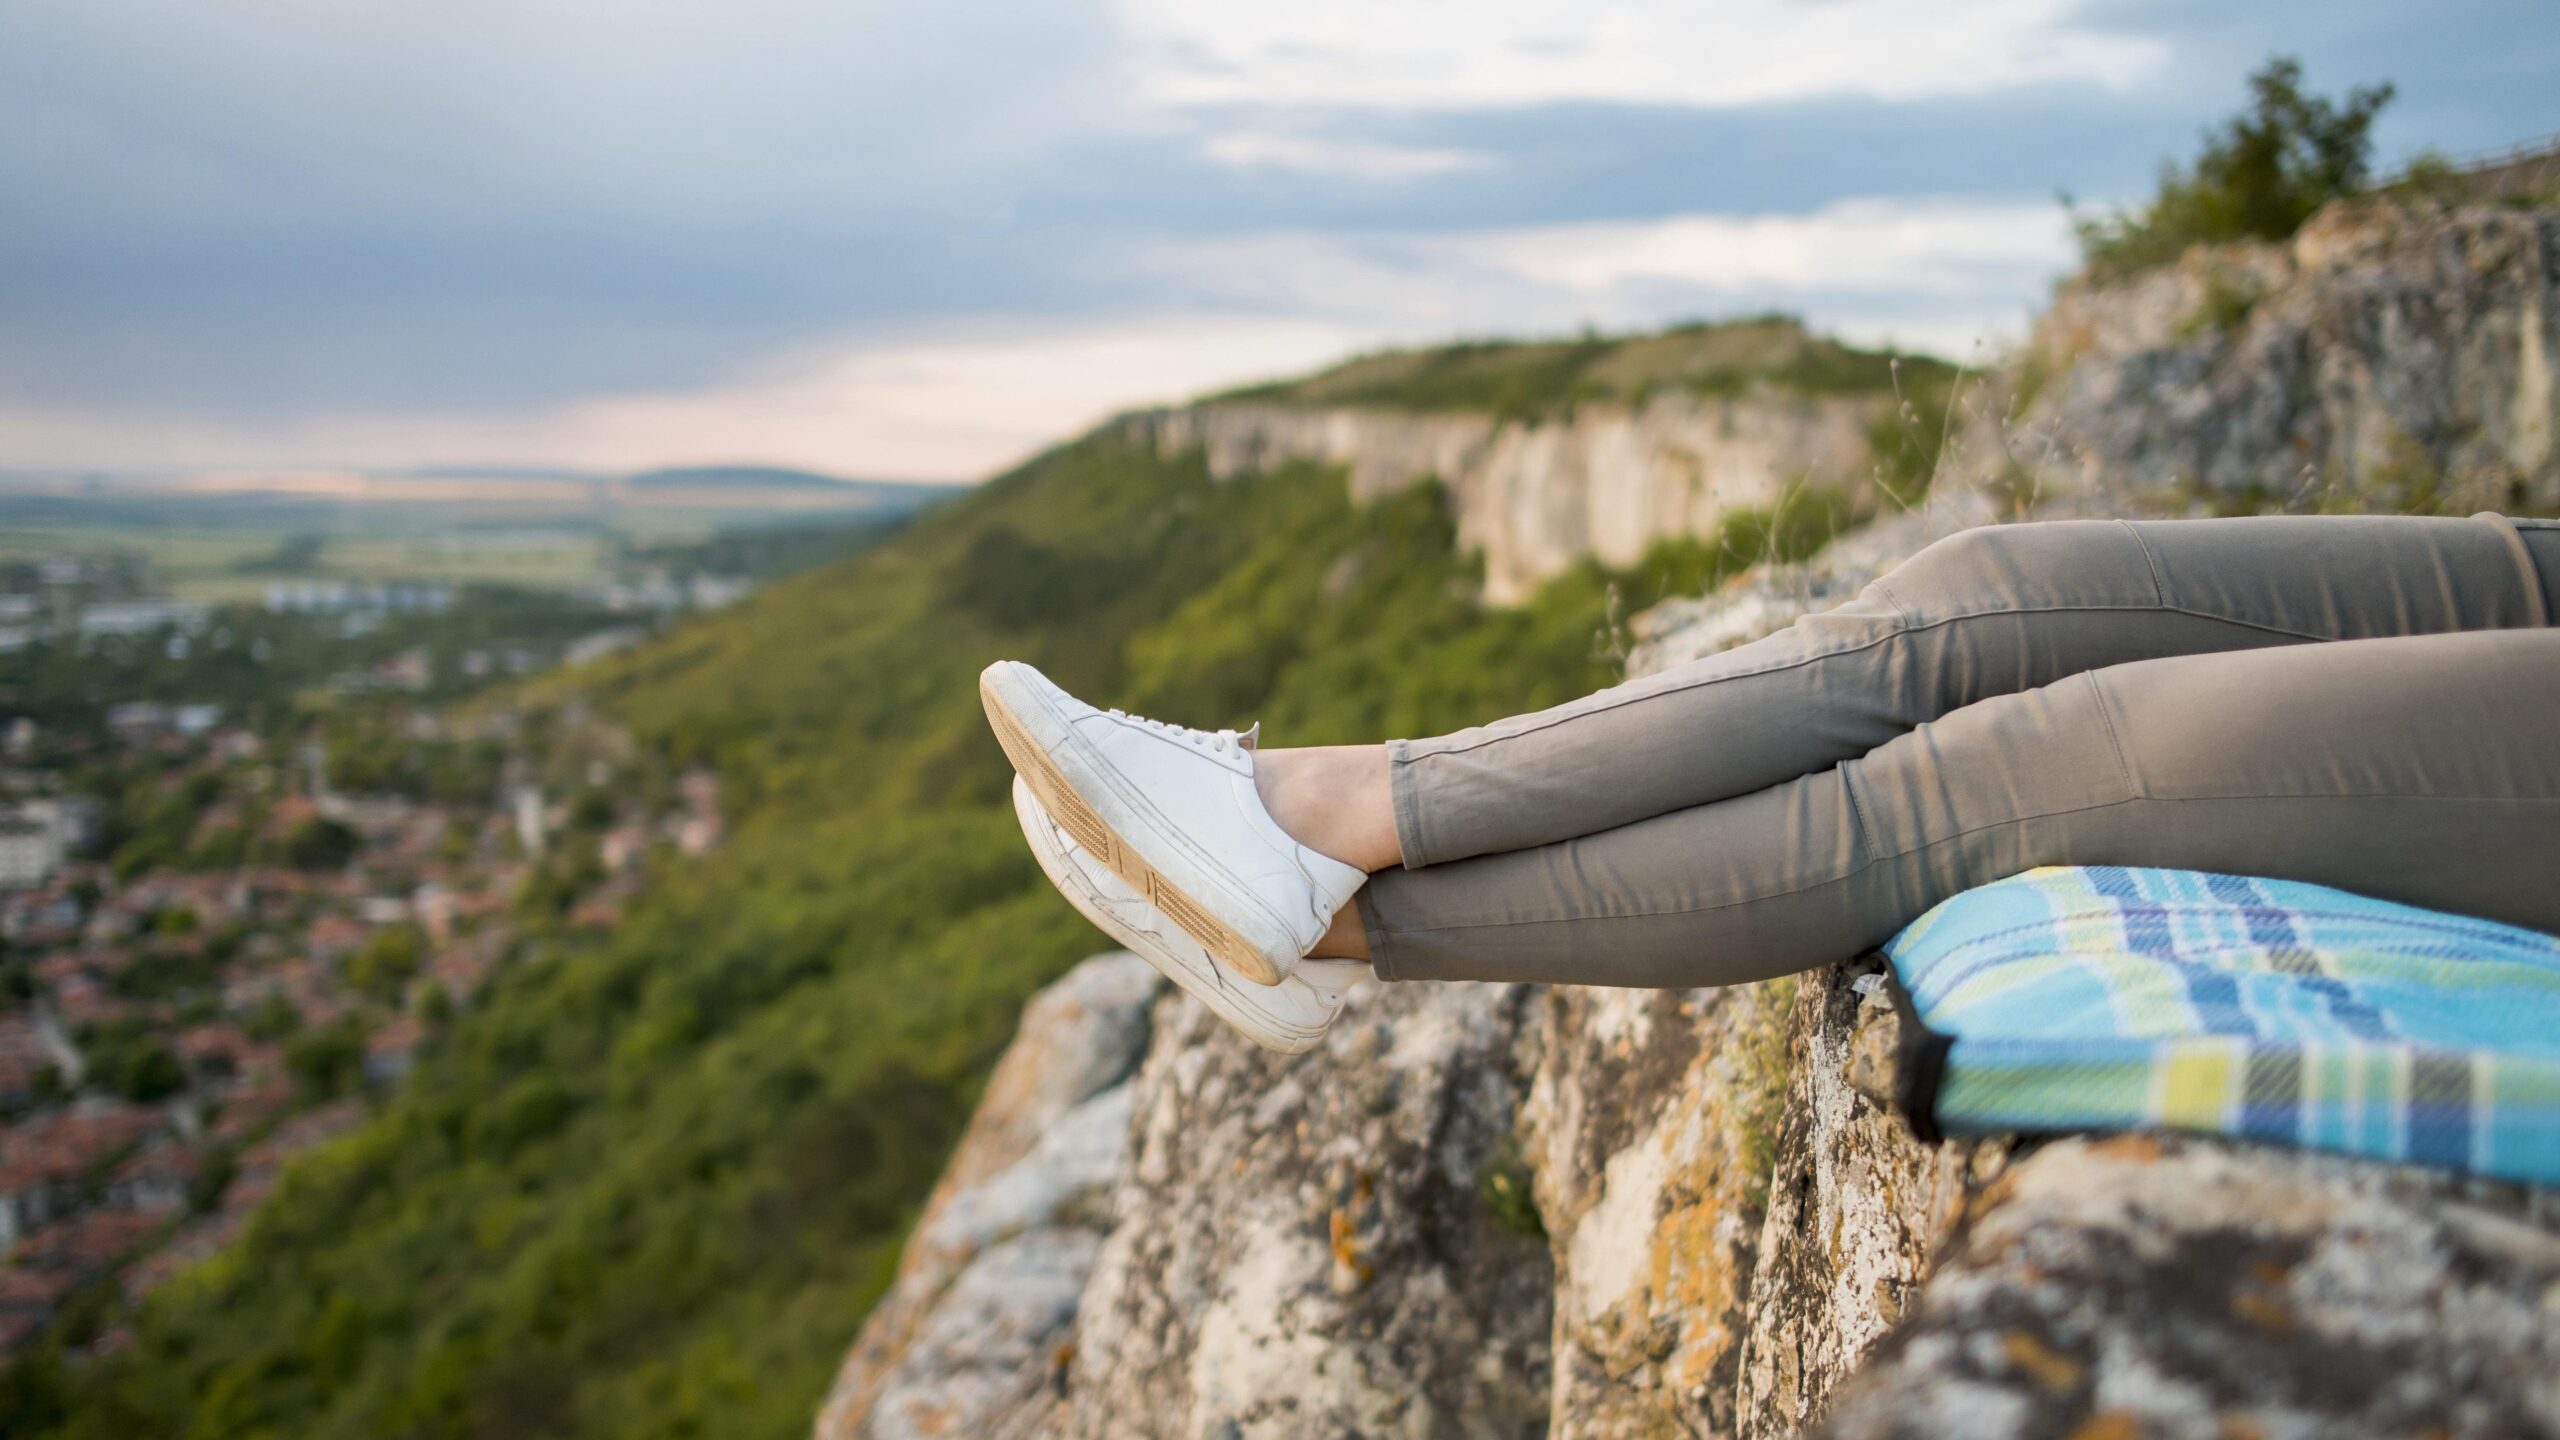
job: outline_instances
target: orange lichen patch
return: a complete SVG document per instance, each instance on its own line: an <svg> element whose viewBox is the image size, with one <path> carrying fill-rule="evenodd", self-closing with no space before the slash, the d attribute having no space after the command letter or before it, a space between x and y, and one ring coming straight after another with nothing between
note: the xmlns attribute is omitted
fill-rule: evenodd
<svg viewBox="0 0 2560 1440"><path fill-rule="evenodd" d="M2021 1172L2016 1166L2005 1170L1974 1194L1966 1207L1965 1218L1968 1223L1978 1221L1991 1212L2009 1203L2016 1195L2021 1185Z"/></svg>
<svg viewBox="0 0 2560 1440"><path fill-rule="evenodd" d="M1754 1083L1767 1077L1733 1074L1735 1068L1767 1065L1766 1048L1739 1044L1704 1047L1706 1074L1688 1085L1686 1102L1669 1115L1658 1133L1682 1151L1662 1187L1669 1204L1655 1227L1647 1276L1653 1313L1677 1317L1677 1337L1663 1362L1667 1391L1681 1396L1710 1381L1744 1338L1739 1321L1767 1179L1760 1171L1768 1146L1753 1130L1771 1122ZM1755 1021L1782 1025L1792 1005L1792 986L1749 996L1766 1014L1745 1010L1733 1016L1734 1035L1746 1036Z"/></svg>
<svg viewBox="0 0 2560 1440"><path fill-rule="evenodd" d="M1364 1285L1374 1278L1374 1270L1360 1255L1355 1221L1347 1207L1335 1207L1331 1213L1329 1223L1329 1248L1338 1270Z"/></svg>
<svg viewBox="0 0 2560 1440"><path fill-rule="evenodd" d="M2233 1296L2230 1308L2234 1317L2259 1329L2278 1335L2290 1334L2299 1325L2294 1311L2279 1299L2253 1291L2241 1291Z"/></svg>
<svg viewBox="0 0 2560 1440"><path fill-rule="evenodd" d="M2141 1429L2137 1418L2130 1412L2115 1410L2094 1415L2070 1432L2069 1440L2139 1440Z"/></svg>
<svg viewBox="0 0 2560 1440"><path fill-rule="evenodd" d="M1654 1312L1678 1316L1682 1330L1668 1359L1669 1380L1680 1393L1706 1381L1738 1341L1734 1330L1720 1321L1740 1303L1739 1258L1728 1235L1734 1228L1726 1223L1732 1198L1711 1183L1729 1177L1710 1174L1675 1176L1675 1180L1704 1179L1711 1184L1662 1217L1654 1236L1649 1278Z"/></svg>
<svg viewBox="0 0 2560 1440"><path fill-rule="evenodd" d="M2048 1391L2065 1392L2076 1388L2085 1374L2085 1365L2052 1348L2032 1333L2022 1330L2009 1330L2001 1336L2001 1349L2009 1364Z"/></svg>

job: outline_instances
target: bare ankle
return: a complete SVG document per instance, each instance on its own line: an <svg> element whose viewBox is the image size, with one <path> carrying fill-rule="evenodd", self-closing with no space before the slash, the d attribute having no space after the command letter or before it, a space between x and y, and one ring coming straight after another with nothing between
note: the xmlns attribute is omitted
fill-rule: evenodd
<svg viewBox="0 0 2560 1440"><path fill-rule="evenodd" d="M1402 863L1393 817L1387 753L1384 746L1338 746L1267 750L1257 755L1256 783L1265 807L1282 829L1303 844L1337 860L1373 872Z"/></svg>
<svg viewBox="0 0 2560 1440"><path fill-rule="evenodd" d="M1318 959L1370 961L1371 955L1364 926L1355 901L1343 905L1334 917L1327 930L1309 952L1309 958Z"/></svg>

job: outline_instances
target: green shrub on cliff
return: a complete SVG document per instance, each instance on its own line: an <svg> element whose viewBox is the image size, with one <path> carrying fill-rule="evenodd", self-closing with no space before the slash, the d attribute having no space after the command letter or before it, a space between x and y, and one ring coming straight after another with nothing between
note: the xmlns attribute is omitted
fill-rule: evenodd
<svg viewBox="0 0 2560 1440"><path fill-rule="evenodd" d="M2155 197L2136 209L2074 220L2090 272L2103 276L2123 275L2175 261L2193 244L2287 239L2323 204L2360 191L2369 179L2371 124L2395 92L2390 84L2352 89L2341 103L2303 92L2300 62L2277 56L2249 78L2250 107L2205 136L2204 148L2190 169L2171 161L2164 165Z"/></svg>

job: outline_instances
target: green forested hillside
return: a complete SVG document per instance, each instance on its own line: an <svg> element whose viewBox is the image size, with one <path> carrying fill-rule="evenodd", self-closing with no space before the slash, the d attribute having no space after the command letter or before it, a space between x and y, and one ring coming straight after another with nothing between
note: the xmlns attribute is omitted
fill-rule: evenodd
<svg viewBox="0 0 2560 1440"><path fill-rule="evenodd" d="M0 1434L91 1437L796 1436L873 1296L1024 997L1100 942L1038 879L1004 803L1007 772L977 710L974 673L999 655L1033 660L1082 693L1203 725L1261 718L1281 744L1425 733L1570 696L1614 678L1601 642L1609 577L1580 571L1519 612L1481 612L1434 489L1354 511L1338 475L1306 469L1213 485L1195 458L1169 461L1105 435L1061 449L934 511L879 547L554 687L542 704L580 697L621 720L658 764L713 763L726 779L733 838L706 863L668 872L609 939L552 941L514 964L430 1052L400 1097L354 1135L299 1162L242 1242L156 1295L130 1352L79 1370L40 1357L11 1373L0 1399ZM1722 567L1704 550L1668 558L1685 584Z"/></svg>

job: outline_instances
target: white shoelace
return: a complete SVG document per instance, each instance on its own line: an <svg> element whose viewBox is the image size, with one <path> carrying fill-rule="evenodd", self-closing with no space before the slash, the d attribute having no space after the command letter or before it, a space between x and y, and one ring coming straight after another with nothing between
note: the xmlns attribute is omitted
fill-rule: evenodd
<svg viewBox="0 0 2560 1440"><path fill-rule="evenodd" d="M1240 758L1255 747L1259 730L1259 722L1244 732L1227 729L1209 732L1132 714L1113 708L1105 712L1113 718L1142 728L1218 758Z"/></svg>

